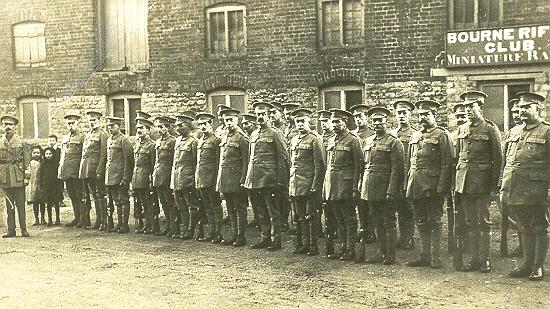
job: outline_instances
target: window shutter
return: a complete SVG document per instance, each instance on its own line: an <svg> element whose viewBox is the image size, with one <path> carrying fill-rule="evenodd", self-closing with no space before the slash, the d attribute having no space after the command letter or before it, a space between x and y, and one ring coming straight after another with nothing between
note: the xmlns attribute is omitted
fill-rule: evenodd
<svg viewBox="0 0 550 309"><path fill-rule="evenodd" d="M49 119L48 102L46 101L40 100L36 102L37 106L37 117L38 121L37 126L38 137L42 138L46 138L49 134Z"/></svg>
<svg viewBox="0 0 550 309"><path fill-rule="evenodd" d="M109 69L121 69L124 65L125 41L124 32L125 34L125 13L124 15L125 0L105 0L105 9L104 13L105 17L105 39L106 67Z"/></svg>
<svg viewBox="0 0 550 309"><path fill-rule="evenodd" d="M32 102L25 101L20 104L22 120L22 128L23 138L34 138L34 108Z"/></svg>

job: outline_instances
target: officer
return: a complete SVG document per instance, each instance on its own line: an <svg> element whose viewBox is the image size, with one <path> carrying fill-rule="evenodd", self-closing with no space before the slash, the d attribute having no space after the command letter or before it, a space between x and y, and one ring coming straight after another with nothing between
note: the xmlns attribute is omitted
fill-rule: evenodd
<svg viewBox="0 0 550 309"><path fill-rule="evenodd" d="M436 120L436 113L441 104L430 100L422 100L415 103L417 109L420 123L422 127L421 131L415 131L411 137L408 149L410 160L410 166L406 194L407 199L412 201L414 208L414 213L421 243L421 254L419 259L406 263L410 267L429 267L436 269L443 267L440 260L440 247L442 232L442 222L444 198L450 188L450 184L452 164L452 147L447 130L437 125Z"/></svg>
<svg viewBox="0 0 550 309"><path fill-rule="evenodd" d="M321 202L325 220L325 234L326 238L325 245L325 257L334 257L334 245L333 241L336 235L336 220L334 211L333 207L333 203L328 202L323 196ZM326 110L321 110L317 112L320 127L322 132L321 139L322 137L324 156L322 157L327 158L327 148L329 144L330 139L335 135L333 125L331 121L331 112Z"/></svg>
<svg viewBox="0 0 550 309"><path fill-rule="evenodd" d="M281 250L281 211L275 199L275 195L278 189L285 186L288 182L288 157L287 150L283 134L272 126L269 112L273 105L263 102L256 102L253 106L257 118L258 128L251 134L249 150L250 157L244 187L251 190L250 195L251 203L256 205L260 221L261 229L261 240L251 246L255 249L266 248L270 251Z"/></svg>
<svg viewBox="0 0 550 309"><path fill-rule="evenodd" d="M300 254L306 254L309 256L319 255L319 252L317 239L319 230L318 223L319 209L318 196L321 192L325 172L324 151L322 144L322 139L309 129L311 111L304 108L297 108L292 113L292 117L298 134L293 137L290 142L290 169L289 194L293 210L296 215L297 229L297 241L293 253ZM303 237L303 242L299 239Z"/></svg>
<svg viewBox="0 0 550 309"><path fill-rule="evenodd" d="M129 195L129 187L132 177L134 162L132 146L126 136L121 133L120 128L124 126L124 119L119 117L107 117L107 129L110 134L107 143L107 157L105 177L105 182L108 198L117 209L117 216L118 218L117 225L113 231L120 233L129 233L129 228L128 223L130 210ZM108 212L108 225L111 225L114 209L110 208ZM108 231L110 230L110 226L108 226Z"/></svg>
<svg viewBox="0 0 550 309"><path fill-rule="evenodd" d="M220 112L222 118L226 128L227 132L221 139L220 146L220 152L219 167L216 184L216 190L224 197L231 226L231 236L223 239L221 243L224 245L232 245L236 247L241 247L246 245L245 230L247 222L247 205L246 194L243 187L245 181L249 155L249 146L248 137L240 130L238 130L239 117L240 111L233 109L227 109Z"/></svg>
<svg viewBox="0 0 550 309"><path fill-rule="evenodd" d="M205 240L214 243L219 243L223 240L221 226L222 228L223 210L221 204L220 195L215 190L217 176L219 167L220 149L220 144L221 140L214 134L213 127L214 115L209 113L197 113L195 120L202 134L197 145L197 162L195 178L195 186L200 194L209 224L209 231Z"/></svg>
<svg viewBox="0 0 550 309"><path fill-rule="evenodd" d="M501 200L511 206L521 231L524 256L523 264L511 272L510 276L516 278L528 277L531 281L541 281L544 276L544 263L549 247L548 225L550 216L548 205L550 201L550 124L540 117L540 106L545 98L538 94L531 92L521 92L517 94L519 100L518 104L519 114L524 124L517 130L512 130L508 141L509 145L507 149L501 193Z"/></svg>
<svg viewBox="0 0 550 309"><path fill-rule="evenodd" d="M407 183L406 179L408 174L409 166L409 155L407 151L405 151L404 164L404 174L403 189L401 193L397 198L397 205L398 223L400 238L398 242L398 246L399 248L408 250L414 248L414 234L415 230L414 223L414 216L413 207L405 197L406 193L405 191ZM410 122L412 111L416 108L410 101L401 99L403 100L398 100L393 103L394 110L399 123L393 134L397 136L402 143L405 150L408 149L410 139L413 133L417 131L411 126Z"/></svg>
<svg viewBox="0 0 550 309"><path fill-rule="evenodd" d="M361 241L361 247L359 251L359 255L357 257L357 262L361 263L365 260L364 254L365 250L363 249L367 243L372 243L376 240L374 228L374 222L372 221L372 217L369 213L369 209L365 200L360 199L358 202L357 209L359 216L359 222L360 226L359 231L359 237ZM362 147L366 138L373 135L374 131L369 126L369 120L367 114L369 107L364 104L358 104L351 107L350 111L353 115L357 128L351 132L359 137L362 143Z"/></svg>
<svg viewBox="0 0 550 309"><path fill-rule="evenodd" d="M240 116L242 116L241 124L244 134L249 138L254 130L257 128L256 117L254 114L244 113ZM249 190L245 189L246 194L245 197L247 203L251 206L253 213L253 220L249 223L248 223L247 227L257 227L259 230L259 220L257 212L256 205L251 203L249 200L248 191Z"/></svg>
<svg viewBox="0 0 550 309"><path fill-rule="evenodd" d="M493 271L489 259L491 235L491 223L489 213L490 196L498 192L498 185L502 161L502 153L499 130L497 126L483 117L482 108L487 95L479 91L466 91L460 95L468 118L468 122L460 126L458 130L456 153L458 160L455 181L455 191L459 196L459 207L464 210L467 236L472 256L470 262L461 269L467 272L479 270L484 273Z"/></svg>
<svg viewBox="0 0 550 309"><path fill-rule="evenodd" d="M166 226L161 232L159 225L159 209L154 209L153 228L155 235L160 236L172 236L170 225L173 220L172 216L175 208L174 196L171 187L171 179L172 167L174 159L174 153L175 139L170 133L170 120L162 115L155 118L154 123L158 131L159 137L155 142L156 156L152 179L154 188L157 193L159 201L162 206L166 221Z"/></svg>
<svg viewBox="0 0 550 309"><path fill-rule="evenodd" d="M136 132L138 140L134 148L134 159L135 163L132 178L131 186L134 197L135 195L134 216L137 221L142 219L135 217L143 215L145 222L144 226L140 230L139 226L144 224L141 222L136 223L136 233L153 234L153 207L151 197L151 180L152 174L155 164L156 155L155 150L155 142L150 138L149 133L153 123L147 119L138 117L136 120ZM136 210L138 204L143 209Z"/></svg>
<svg viewBox="0 0 550 309"><path fill-rule="evenodd" d="M296 129L295 124L293 118L293 111L297 109L301 106L299 103L293 102L288 102L290 103L285 103L281 105L283 112L284 118L287 124L287 126L284 131L287 142L290 143L290 142L294 136L298 134L298 130Z"/></svg>
<svg viewBox="0 0 550 309"><path fill-rule="evenodd" d="M83 146L82 157L80 164L79 177L83 179L84 189L85 207L81 212L80 225L86 227L91 226L90 217L90 212L91 206L90 195L91 193L94 203L96 219L93 229L106 230L107 226L107 209L105 181L105 169L107 153L107 144L108 134L100 126L100 122L103 116L100 112L90 110L86 112L87 119L89 130L84 139Z"/></svg>
<svg viewBox="0 0 550 309"><path fill-rule="evenodd" d="M330 138L327 148L327 165L323 188L323 197L331 206L334 211L337 224L338 236L340 238L341 246L340 251L328 256L332 259L340 258L343 261L349 261L355 259L355 239L357 236L357 221L355 207L355 203L359 198L359 182L363 163L363 159L361 155L361 140L349 131L347 124L352 118L352 114L347 111L339 109L331 109L331 121L334 128L335 135Z"/></svg>
<svg viewBox="0 0 550 309"><path fill-rule="evenodd" d="M366 138L363 153L365 164L361 186L361 198L369 203L370 210L374 217L376 236L378 243L379 251L377 255L367 260L366 263L382 263L390 265L395 263L395 250L397 239L396 223L397 199L401 193L404 167L403 158L403 145L399 139L388 130L388 118L390 111L384 107L371 107L367 113L371 119L374 127L375 135Z"/></svg>
<svg viewBox="0 0 550 309"><path fill-rule="evenodd" d="M81 118L79 115L69 114L64 117L68 131L64 136L62 140L62 148L59 168L58 171L58 177L65 182L65 186L73 208L74 219L69 223L66 224L67 227L79 227L80 217L80 210L84 207L82 206L83 194L83 184L82 179L79 178L79 170L83 149L84 136L78 128L78 122Z"/></svg>
<svg viewBox="0 0 550 309"><path fill-rule="evenodd" d="M195 230L200 220L198 211L201 206L198 197L195 187L195 176L197 164L197 140L194 136L190 134L193 127L194 118L184 114L177 116L176 128L179 135L176 139L175 143L171 182L170 187L174 192L177 210L181 216L180 239L188 240L193 238L195 234Z"/></svg>
<svg viewBox="0 0 550 309"><path fill-rule="evenodd" d="M29 163L30 159L29 154L30 150L26 142L15 131L19 121L17 118L10 115L3 115L0 119L3 129L3 133L0 139L0 187L2 192L5 196L5 202L7 214L7 231L1 238L11 238L16 236L15 223L15 210L17 207L17 214L22 237L29 237L26 227L25 198L25 187L28 181L25 175L25 170Z"/></svg>

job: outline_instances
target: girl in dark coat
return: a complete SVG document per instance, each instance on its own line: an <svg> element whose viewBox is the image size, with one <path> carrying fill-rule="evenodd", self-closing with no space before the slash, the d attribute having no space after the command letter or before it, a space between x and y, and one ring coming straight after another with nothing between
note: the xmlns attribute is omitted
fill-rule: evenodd
<svg viewBox="0 0 550 309"><path fill-rule="evenodd" d="M60 210L59 210L63 189L63 183L58 177L59 160L56 156L55 148L47 147L44 151L44 160L41 167L41 181L42 185L43 199L46 203L48 218L48 226L52 226L52 208L54 208L56 213L56 218L55 225L60 225Z"/></svg>

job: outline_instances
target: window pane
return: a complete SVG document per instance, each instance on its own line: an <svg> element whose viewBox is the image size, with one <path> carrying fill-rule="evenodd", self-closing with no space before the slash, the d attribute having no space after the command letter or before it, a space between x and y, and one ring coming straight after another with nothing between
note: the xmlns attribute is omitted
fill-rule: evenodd
<svg viewBox="0 0 550 309"><path fill-rule="evenodd" d="M211 109L213 114L216 114L217 112L217 106L221 104L224 105L226 105L226 100L225 95L212 95L210 96L211 104Z"/></svg>
<svg viewBox="0 0 550 309"><path fill-rule="evenodd" d="M244 95L230 95L230 105L231 107L240 111L243 112L245 111L245 104Z"/></svg>
<svg viewBox="0 0 550 309"><path fill-rule="evenodd" d="M339 7L339 1L328 1L326 2L322 2L322 30L323 46L335 46L340 45L340 30Z"/></svg>
<svg viewBox="0 0 550 309"><path fill-rule="evenodd" d="M112 102L112 116L117 117L124 118L124 100L122 99L113 99Z"/></svg>
<svg viewBox="0 0 550 309"><path fill-rule="evenodd" d="M360 43L362 36L362 16L363 12L361 2L357 0L344 0L343 4L344 12L343 20L344 24L344 44Z"/></svg>
<svg viewBox="0 0 550 309"><path fill-rule="evenodd" d="M340 91L325 91L324 94L324 101L325 99L324 105L324 109L329 110L327 109L337 108L341 108L341 102Z"/></svg>
<svg viewBox="0 0 550 309"><path fill-rule="evenodd" d="M488 95L485 101L483 109L483 113L484 117L493 122L499 127L502 132L504 129L504 85L484 85L482 90Z"/></svg>
<svg viewBox="0 0 550 309"><path fill-rule="evenodd" d="M349 110L352 106L363 103L362 102L362 91L360 90L354 90L352 91L345 91L345 102L346 110Z"/></svg>
<svg viewBox="0 0 550 309"><path fill-rule="evenodd" d="M474 21L474 1L477 1L475 0L463 0L464 2L465 9L464 14L464 22L467 23L473 23Z"/></svg>
<svg viewBox="0 0 550 309"><path fill-rule="evenodd" d="M464 1L466 0L453 0L454 2L454 7L453 5L454 10L453 14L454 18L454 23L457 24L463 24L464 22Z"/></svg>
<svg viewBox="0 0 550 309"><path fill-rule="evenodd" d="M38 125L38 137L44 138L48 136L49 134L49 119L48 102L43 101L39 101L38 103L37 101Z"/></svg>
<svg viewBox="0 0 550 309"><path fill-rule="evenodd" d="M229 45L229 52L238 52L244 50L244 34L243 11L242 10L238 11L232 11L228 12L228 23Z"/></svg>
<svg viewBox="0 0 550 309"><path fill-rule="evenodd" d="M23 138L34 138L34 110L33 103L31 102L20 103L21 112L22 116L22 132Z"/></svg>
<svg viewBox="0 0 550 309"><path fill-rule="evenodd" d="M508 100L515 98L517 93L523 91L530 91L530 85L528 84L517 84L515 85L510 85L506 88L508 88ZM509 115L508 120L509 118L509 128L513 126L513 122L510 110L511 106L508 106L508 111Z"/></svg>
<svg viewBox="0 0 550 309"><path fill-rule="evenodd" d="M500 20L499 16L500 14L499 0L489 0L490 7L489 10L489 21L493 23L498 23Z"/></svg>
<svg viewBox="0 0 550 309"><path fill-rule="evenodd" d="M136 126L136 121L135 119L137 115L136 116L136 111L141 109L141 99L139 98L130 98L132 99L128 99L128 103L129 109L128 114L129 112L129 125L126 127L129 128L129 135L135 136L136 132L135 130Z"/></svg>
<svg viewBox="0 0 550 309"><path fill-rule="evenodd" d="M487 23L489 19L489 13L490 9L489 4L489 0L478 0L478 19L479 23Z"/></svg>
<svg viewBox="0 0 550 309"><path fill-rule="evenodd" d="M224 12L215 12L210 14L210 53L217 53L222 52L227 50L226 46L225 33L225 18Z"/></svg>

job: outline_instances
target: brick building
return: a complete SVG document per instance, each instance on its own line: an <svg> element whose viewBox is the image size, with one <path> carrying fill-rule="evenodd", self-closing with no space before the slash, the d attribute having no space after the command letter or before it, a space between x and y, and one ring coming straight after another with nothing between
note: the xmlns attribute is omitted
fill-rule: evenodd
<svg viewBox="0 0 550 309"><path fill-rule="evenodd" d="M452 116L446 118L450 105L458 100L458 93L467 88L480 88L492 95L487 107L487 115L504 129L508 126L507 100L517 91L529 89L550 96L550 69L548 60L550 31L543 31L550 22L550 0L244 0L240 1L196 0L5 0L0 11L0 112L17 114L22 120L20 130L26 138L40 138L63 131L62 115L71 112L82 114L88 108L127 118L128 130L133 131L133 111L140 109L154 113L176 113L187 109L210 110L220 102L243 110L258 99L292 101L318 108L347 107L360 103L386 105L398 98L412 99L429 98L446 103L440 114L450 127L454 126ZM532 37L524 33L520 50L502 49L510 42L518 42L510 33L522 25L541 26ZM484 40L478 38L485 29L496 29L495 33L483 33ZM538 52L535 60L530 50L533 46ZM530 52L529 56L514 54Z"/></svg>

